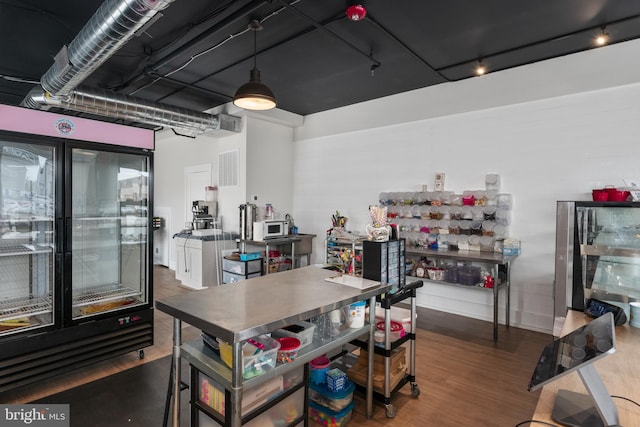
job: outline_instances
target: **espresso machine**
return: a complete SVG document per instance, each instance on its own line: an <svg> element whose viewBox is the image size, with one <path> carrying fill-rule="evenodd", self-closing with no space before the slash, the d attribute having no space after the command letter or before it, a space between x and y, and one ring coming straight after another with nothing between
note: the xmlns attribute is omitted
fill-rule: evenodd
<svg viewBox="0 0 640 427"><path fill-rule="evenodd" d="M215 228L215 219L217 216L217 202L197 200L192 202L192 212L193 216L192 225L192 230L207 229L211 229Z"/></svg>

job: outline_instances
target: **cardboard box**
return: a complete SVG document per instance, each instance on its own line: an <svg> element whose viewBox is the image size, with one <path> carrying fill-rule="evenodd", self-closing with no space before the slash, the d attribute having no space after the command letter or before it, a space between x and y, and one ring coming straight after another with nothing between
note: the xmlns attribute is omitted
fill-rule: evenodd
<svg viewBox="0 0 640 427"><path fill-rule="evenodd" d="M390 358L391 360L391 370L403 368L406 368L406 347L400 346L392 351ZM384 374L384 364L385 356L378 354L374 354L374 368L375 372L380 372ZM360 354L357 360L357 364L362 365L366 367L368 364L368 353L365 349L361 349Z"/></svg>
<svg viewBox="0 0 640 427"><path fill-rule="evenodd" d="M404 376L407 370L406 355L406 348L402 346L394 350L390 357L390 389L393 390ZM346 372L350 380L362 386L366 386L368 359L368 352L365 350L361 350L357 362ZM379 393L384 393L385 376L384 373L384 356L375 353L374 360L373 389Z"/></svg>
<svg viewBox="0 0 640 427"><path fill-rule="evenodd" d="M348 370L347 374L350 380L357 384L364 386L366 385L367 373L367 369L366 365L355 364ZM391 369L390 374L390 389L393 390L404 376L406 373L406 365L398 369ZM376 392L384 394L384 386L385 382L384 373L374 370L373 381L373 387Z"/></svg>

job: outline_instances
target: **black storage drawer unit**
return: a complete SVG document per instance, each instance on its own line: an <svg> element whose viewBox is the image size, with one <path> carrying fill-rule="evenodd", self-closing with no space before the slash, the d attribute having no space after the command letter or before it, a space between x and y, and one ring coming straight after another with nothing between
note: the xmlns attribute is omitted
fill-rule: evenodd
<svg viewBox="0 0 640 427"><path fill-rule="evenodd" d="M231 259L227 257L223 257L223 283L227 284L236 282L241 280L245 280L249 278L261 276L262 274L263 259L259 258L251 260L241 260Z"/></svg>
<svg viewBox="0 0 640 427"><path fill-rule="evenodd" d="M363 277L369 279L388 283L395 286L402 287L406 284L405 259L405 239L400 239L383 242L363 241Z"/></svg>

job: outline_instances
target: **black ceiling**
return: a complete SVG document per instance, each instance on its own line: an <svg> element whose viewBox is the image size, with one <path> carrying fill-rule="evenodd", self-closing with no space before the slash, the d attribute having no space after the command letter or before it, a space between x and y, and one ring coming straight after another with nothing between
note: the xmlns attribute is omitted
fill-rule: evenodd
<svg viewBox="0 0 640 427"><path fill-rule="evenodd" d="M275 92L279 108L304 115L428 86L472 77L479 58L491 72L594 48L594 39L604 26L612 44L640 37L640 0L542 0L534 1L488 0L481 1L371 0L359 2L367 8L366 18L356 22L346 18L345 9L354 2L339 0L280 0L262 1L240 0L175 0L145 32L133 38L82 84L150 100L201 111L229 102L238 87L247 81L253 64L253 33L246 29L250 21L256 19L263 22L264 29L257 33L257 64L264 82ZM53 59L63 45L69 44L101 4L101 0L0 0L0 103L18 105L53 63Z"/></svg>

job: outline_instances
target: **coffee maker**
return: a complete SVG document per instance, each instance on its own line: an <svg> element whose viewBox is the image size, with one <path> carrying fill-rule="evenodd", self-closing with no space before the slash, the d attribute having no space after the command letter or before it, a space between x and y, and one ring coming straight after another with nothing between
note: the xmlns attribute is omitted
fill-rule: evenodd
<svg viewBox="0 0 640 427"><path fill-rule="evenodd" d="M217 215L217 202L197 200L192 202L192 212L193 216L192 225L193 230L214 228L214 219Z"/></svg>

